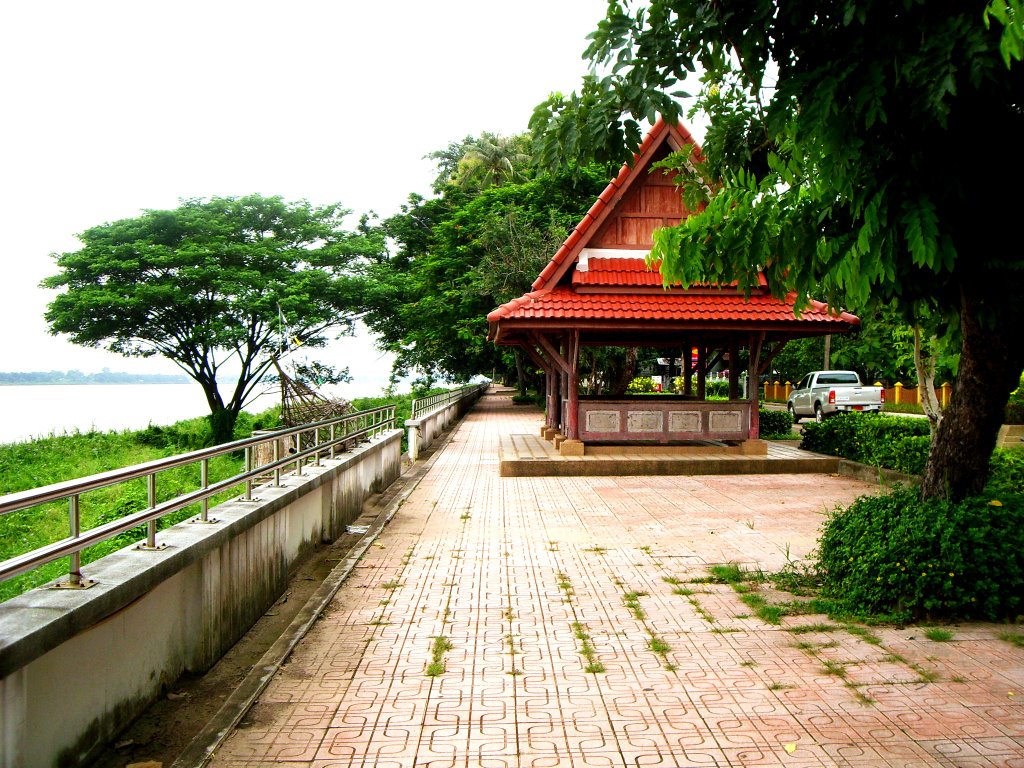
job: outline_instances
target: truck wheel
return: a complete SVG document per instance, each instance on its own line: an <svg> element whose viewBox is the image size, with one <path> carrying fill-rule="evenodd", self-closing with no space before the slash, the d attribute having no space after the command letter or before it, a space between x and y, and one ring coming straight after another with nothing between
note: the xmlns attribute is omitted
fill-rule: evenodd
<svg viewBox="0 0 1024 768"><path fill-rule="evenodd" d="M797 424L800 420L800 416L798 416L795 410L793 403L788 403L788 410L791 416L793 424Z"/></svg>
<svg viewBox="0 0 1024 768"><path fill-rule="evenodd" d="M822 410L821 404L816 402L815 407L815 421L818 423L822 423L825 419L825 415Z"/></svg>

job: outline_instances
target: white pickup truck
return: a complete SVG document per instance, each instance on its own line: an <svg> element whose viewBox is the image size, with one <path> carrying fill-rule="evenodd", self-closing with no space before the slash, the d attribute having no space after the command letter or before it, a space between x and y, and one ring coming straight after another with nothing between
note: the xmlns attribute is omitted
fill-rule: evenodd
<svg viewBox="0 0 1024 768"><path fill-rule="evenodd" d="M820 423L825 417L841 412L853 411L864 412L880 412L884 406L885 398L884 389L876 386L866 386L862 384L857 373L853 371L828 370L811 372L804 376L791 392L788 399L788 408L795 424L803 417L812 417Z"/></svg>

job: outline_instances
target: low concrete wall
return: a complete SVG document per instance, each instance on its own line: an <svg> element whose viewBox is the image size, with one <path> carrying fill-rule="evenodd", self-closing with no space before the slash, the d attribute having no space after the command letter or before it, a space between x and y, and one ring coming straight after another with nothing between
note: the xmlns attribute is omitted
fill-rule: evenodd
<svg viewBox="0 0 1024 768"><path fill-rule="evenodd" d="M283 475L281 487L259 486L252 502L232 501L210 510L214 524L183 523L159 532L157 540L167 548L151 552L127 548L84 567L85 575L98 584L85 592L39 588L0 605L0 768L88 765L93 756L183 673L207 671L268 609L287 587L290 568L319 542L335 540L360 513L366 497L387 487L401 474L401 430L395 430L317 467L304 467L302 476Z"/></svg>

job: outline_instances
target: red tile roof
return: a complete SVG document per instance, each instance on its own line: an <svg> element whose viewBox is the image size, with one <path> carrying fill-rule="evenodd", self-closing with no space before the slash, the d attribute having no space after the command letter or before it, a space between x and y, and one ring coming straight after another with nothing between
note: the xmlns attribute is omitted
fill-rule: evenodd
<svg viewBox="0 0 1024 768"><path fill-rule="evenodd" d="M589 260L587 271L582 271L578 268L573 272L572 281L573 286L585 285L594 286L643 286L660 287L664 284L658 268L661 263L648 267L644 258L613 257L612 258L594 258Z"/></svg>
<svg viewBox="0 0 1024 768"><path fill-rule="evenodd" d="M667 292L652 294L619 293L581 294L567 287L560 287L553 290L532 292L505 304L490 313L487 317L489 323L510 320L637 320L703 323L750 323L770 329L773 324L814 324L818 326L834 326L837 332L859 323L859 319L847 313L831 314L824 303L814 302L797 318L794 314L794 295L783 301L770 295L756 294L746 298L739 292L724 289L718 293Z"/></svg>
<svg viewBox="0 0 1024 768"><path fill-rule="evenodd" d="M599 256L588 258L586 271L578 268L573 271L572 286L582 286L608 288L636 287L665 289L660 270L661 261L653 263L649 268L645 258L635 257L608 257ZM705 284L694 284L687 290L717 290L720 286ZM758 281L763 289L767 289L767 282L761 273ZM734 280L727 285L734 288L739 284Z"/></svg>

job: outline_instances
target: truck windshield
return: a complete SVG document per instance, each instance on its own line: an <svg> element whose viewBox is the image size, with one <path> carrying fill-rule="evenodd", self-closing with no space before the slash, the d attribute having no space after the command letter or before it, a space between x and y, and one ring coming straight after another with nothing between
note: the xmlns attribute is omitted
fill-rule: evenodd
<svg viewBox="0 0 1024 768"><path fill-rule="evenodd" d="M817 384L858 384L859 380L856 374L852 373L830 373L818 375Z"/></svg>

